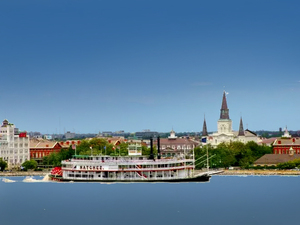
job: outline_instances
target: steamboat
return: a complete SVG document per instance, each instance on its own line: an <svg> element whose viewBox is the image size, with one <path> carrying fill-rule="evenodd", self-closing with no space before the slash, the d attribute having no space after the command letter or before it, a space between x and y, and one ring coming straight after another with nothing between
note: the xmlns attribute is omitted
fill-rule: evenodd
<svg viewBox="0 0 300 225"><path fill-rule="evenodd" d="M161 159L159 150L157 158L154 157L153 152L152 139L150 139L151 146L151 152L149 157L141 156L102 156L104 155L94 156L74 155L72 159L64 160L62 162L62 166L54 168L49 176L52 180L57 181L106 182L207 182L213 174L219 173L222 171L209 171L208 168L204 171L196 173L195 168L195 163L194 154L181 154L171 157ZM207 164L208 162L208 155L207 157Z"/></svg>

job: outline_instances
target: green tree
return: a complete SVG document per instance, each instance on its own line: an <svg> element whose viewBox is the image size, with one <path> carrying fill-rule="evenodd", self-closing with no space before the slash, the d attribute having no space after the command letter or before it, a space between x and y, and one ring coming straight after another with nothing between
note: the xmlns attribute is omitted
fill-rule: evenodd
<svg viewBox="0 0 300 225"><path fill-rule="evenodd" d="M227 143L220 143L217 147L217 148L212 150L212 154L217 155L213 158L219 159L219 164L216 164L223 168L235 165L237 160L236 157L235 157L238 151L237 145L231 145ZM213 168L213 165L212 166Z"/></svg>
<svg viewBox="0 0 300 225"><path fill-rule="evenodd" d="M94 138L90 140L84 140L77 146L76 151L77 155L92 155L90 154L97 155L107 155L114 154L115 152L114 148L113 150L113 145L109 143L106 139L100 138Z"/></svg>
<svg viewBox="0 0 300 225"><path fill-rule="evenodd" d="M202 156L206 155L206 148L208 148L209 158L210 156L209 162L209 166L213 168L225 168L231 166L239 166L243 168L247 168L252 165L255 160L266 154L272 153L272 148L267 146L262 146L252 141L245 144L241 142L237 142L221 143L215 148L213 148L209 145L201 147L197 147L194 149L195 155L196 160ZM196 162L196 168L198 169L206 166L205 156L203 159ZM203 164L199 164L202 160ZM286 164L281 166L287 166ZM294 165L289 165L290 167Z"/></svg>
<svg viewBox="0 0 300 225"><path fill-rule="evenodd" d="M32 159L28 161L25 161L22 165L26 170L31 169L36 169L38 164L35 160Z"/></svg>
<svg viewBox="0 0 300 225"><path fill-rule="evenodd" d="M150 155L150 148L149 148L146 146L142 145L142 155L147 156L145 155Z"/></svg>
<svg viewBox="0 0 300 225"><path fill-rule="evenodd" d="M151 150L150 146L149 148L145 146L142 146L142 155L146 156L150 156ZM153 153L155 157L157 154L157 147L155 146L153 146Z"/></svg>
<svg viewBox="0 0 300 225"><path fill-rule="evenodd" d="M293 169L297 167L299 168L300 166L300 159L294 159L296 160L292 160L284 163L280 163L276 166L280 169Z"/></svg>
<svg viewBox="0 0 300 225"><path fill-rule="evenodd" d="M88 140L82 140L80 144L76 146L76 154L78 155L82 155L87 152L90 151L90 147L91 147Z"/></svg>
<svg viewBox="0 0 300 225"><path fill-rule="evenodd" d="M5 161L1 158L0 159L0 171L6 170L5 169L7 166L7 162Z"/></svg>
<svg viewBox="0 0 300 225"><path fill-rule="evenodd" d="M118 147L116 153L120 155L128 155L128 145L130 144L126 143L121 143Z"/></svg>
<svg viewBox="0 0 300 225"><path fill-rule="evenodd" d="M194 153L196 169L201 169L207 166L207 151L208 153L208 157L211 157L213 155L212 151L213 149L211 145L204 145L206 146L198 147L194 148ZM212 162L213 158L209 159L209 166L211 166Z"/></svg>
<svg viewBox="0 0 300 225"><path fill-rule="evenodd" d="M71 157L75 154L75 150L71 147L73 146L69 146L69 148L67 149L61 149L59 153L61 159L63 160L73 158Z"/></svg>

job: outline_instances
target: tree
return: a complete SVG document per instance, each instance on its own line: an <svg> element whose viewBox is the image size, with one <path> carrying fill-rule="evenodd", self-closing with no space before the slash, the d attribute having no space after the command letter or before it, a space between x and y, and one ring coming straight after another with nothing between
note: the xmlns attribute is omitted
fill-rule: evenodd
<svg viewBox="0 0 300 225"><path fill-rule="evenodd" d="M241 142L230 142L228 143L221 143L215 148L213 148L209 145L204 146L203 148L197 147L194 149L195 155L196 160L202 156L206 154L206 148L208 148L208 153L210 158L209 161L210 167L215 168L224 168L232 166L239 166L243 168L248 168L256 160L265 154L272 153L272 148L265 146L261 146L254 142L249 142L245 144ZM196 168L198 169L206 166L206 162L203 157L203 159L196 162ZM203 161L203 163L199 164L200 161Z"/></svg>
<svg viewBox="0 0 300 225"><path fill-rule="evenodd" d="M90 154L97 155L106 155L115 154L115 150L113 149L113 145L109 143L108 142L106 139L100 138L94 138L90 140L83 140L78 146L77 144L76 153L78 155L92 155Z"/></svg>
<svg viewBox="0 0 300 225"><path fill-rule="evenodd" d="M211 145L205 145L207 146L203 146L202 148L198 146L199 147L194 148L194 152L195 160L196 169L201 169L207 166L207 162L206 158L207 152L207 150L210 158L212 149ZM211 160L209 160L209 163L211 163Z"/></svg>
<svg viewBox="0 0 300 225"><path fill-rule="evenodd" d="M149 148L145 146L142 145L142 155L147 156L149 156L151 152L151 148ZM157 154L157 150L156 146L153 146L153 155L156 156Z"/></svg>
<svg viewBox="0 0 300 225"><path fill-rule="evenodd" d="M128 145L130 144L126 143L121 143L118 147L118 151L119 155L128 155Z"/></svg>
<svg viewBox="0 0 300 225"><path fill-rule="evenodd" d="M0 159L0 171L3 171L7 166L7 162L5 161L1 158Z"/></svg>
<svg viewBox="0 0 300 225"><path fill-rule="evenodd" d="M90 145L88 140L82 140L80 144L76 146L76 154L79 155L83 155L81 154L88 152L86 151L90 151Z"/></svg>
<svg viewBox="0 0 300 225"><path fill-rule="evenodd" d="M32 159L28 161L25 161L22 165L26 170L31 169L36 169L38 164L35 160Z"/></svg>

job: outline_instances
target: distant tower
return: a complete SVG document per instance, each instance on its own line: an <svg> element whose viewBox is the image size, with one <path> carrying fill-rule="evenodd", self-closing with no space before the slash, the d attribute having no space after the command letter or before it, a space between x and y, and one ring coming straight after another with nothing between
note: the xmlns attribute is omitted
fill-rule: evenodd
<svg viewBox="0 0 300 225"><path fill-rule="evenodd" d="M239 131L238 136L245 136L245 132L244 131L242 117L240 119Z"/></svg>
<svg viewBox="0 0 300 225"><path fill-rule="evenodd" d="M232 133L232 122L229 117L229 110L227 106L226 94L224 90L223 96L221 108L220 113L220 119L218 121L218 133L221 134L227 134Z"/></svg>
<svg viewBox="0 0 300 225"><path fill-rule="evenodd" d="M202 132L202 136L208 136L207 127L205 118L204 116L203 128Z"/></svg>
<svg viewBox="0 0 300 225"><path fill-rule="evenodd" d="M288 131L287 126L286 127L284 133L282 136L282 137L287 138L291 138L291 136Z"/></svg>
<svg viewBox="0 0 300 225"><path fill-rule="evenodd" d="M283 128L279 127L279 135L282 135L283 134L282 129Z"/></svg>
<svg viewBox="0 0 300 225"><path fill-rule="evenodd" d="M173 129L173 127L170 133L170 137L169 135L168 139L177 139L177 135L176 137L175 132Z"/></svg>

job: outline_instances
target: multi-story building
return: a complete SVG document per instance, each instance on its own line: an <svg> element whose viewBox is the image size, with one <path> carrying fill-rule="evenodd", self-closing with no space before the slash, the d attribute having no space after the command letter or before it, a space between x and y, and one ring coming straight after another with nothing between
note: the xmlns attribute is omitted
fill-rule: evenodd
<svg viewBox="0 0 300 225"><path fill-rule="evenodd" d="M47 156L51 154L51 153L55 153L59 152L62 148L62 147L58 142L52 141L45 139L37 139L35 138L30 140L30 158L33 159L39 163L41 163L43 159L44 156Z"/></svg>
<svg viewBox="0 0 300 225"><path fill-rule="evenodd" d="M68 130L65 134L65 138L66 140L75 138L76 134L69 131Z"/></svg>
<svg viewBox="0 0 300 225"><path fill-rule="evenodd" d="M177 137L175 131L172 129L168 138L161 138L160 141L160 151L162 156L164 157L173 156L177 154L184 153L190 153L193 149L199 145L199 143L190 139L190 138L183 137L181 138ZM154 144L154 145L158 145L157 141L155 139Z"/></svg>
<svg viewBox="0 0 300 225"><path fill-rule="evenodd" d="M280 163L284 163L290 161L300 158L300 138L294 137L291 136L286 128L283 135L281 137L277 138L273 141L273 154L266 154L254 162L254 165L258 166L263 166L268 165L266 166L276 165Z"/></svg>
<svg viewBox="0 0 300 225"><path fill-rule="evenodd" d="M29 134L28 136L26 132L20 132L17 128L16 129L14 124L10 123L5 119L2 124L0 128L0 158L8 162L8 167L14 167L19 166L26 161L30 159L29 144Z"/></svg>
<svg viewBox="0 0 300 225"><path fill-rule="evenodd" d="M300 138L294 137L291 136L286 128L284 133L282 136L282 137L276 139L273 143L273 153L276 154L300 154Z"/></svg>
<svg viewBox="0 0 300 225"><path fill-rule="evenodd" d="M156 137L158 136L158 132L154 131L151 131L147 129L148 130L141 131L143 132L136 132L135 135L137 138L144 139L148 139L152 137Z"/></svg>

